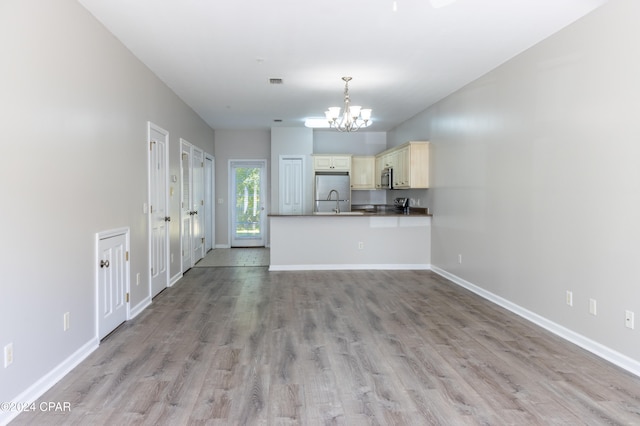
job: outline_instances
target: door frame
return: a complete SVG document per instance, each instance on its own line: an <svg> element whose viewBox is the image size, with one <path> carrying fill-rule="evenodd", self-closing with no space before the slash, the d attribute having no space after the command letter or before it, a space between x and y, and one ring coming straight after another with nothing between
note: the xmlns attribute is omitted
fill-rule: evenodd
<svg viewBox="0 0 640 426"><path fill-rule="evenodd" d="M130 227L123 227L100 232L96 233L94 252L95 284L95 301L95 337L99 342L100 328L100 297L99 292L100 268L99 264L100 258L100 240L113 237L119 236L124 234L125 238L125 249L127 253L130 253ZM125 291L127 295L126 303L126 321L131 320L131 303L129 295L130 295L130 264L129 260L125 259Z"/></svg>
<svg viewBox="0 0 640 426"><path fill-rule="evenodd" d="M164 140L165 150L164 154L165 164L165 180L164 184L165 214L169 215L170 211L169 194L169 132L149 121L147 128L148 132L146 145L148 150L147 161L147 195L148 203L146 207L147 211L148 253L148 263L147 267L148 279L148 289L150 298L154 298L153 287L153 275L151 271L151 266L153 263L153 253L152 249L153 245L153 236L151 186L151 158L152 131L154 130L164 136ZM165 223L166 230L164 250L166 267L164 282L164 289L170 286L170 237L169 222Z"/></svg>
<svg viewBox="0 0 640 426"><path fill-rule="evenodd" d="M205 152L204 154L205 158L205 196L204 194L205 202L205 241L207 245L205 247L205 255L208 250L215 249L215 168L215 157ZM207 215L210 215L210 221L206 220ZM207 175L210 175L210 179L207 179Z"/></svg>
<svg viewBox="0 0 640 426"><path fill-rule="evenodd" d="M233 186L234 179L233 172L233 165L236 163L245 163L249 164L254 163L258 164L264 169L264 175L261 181L262 211L260 222L261 229L263 230L263 235L262 239L263 245L258 247L268 247L268 231L267 226L268 222L266 219L267 214L268 198L267 190L268 186L268 163L266 159L229 159L228 162L228 241L228 247L233 247L232 243L233 239L233 211L235 207L231 201L235 199L235 189Z"/></svg>

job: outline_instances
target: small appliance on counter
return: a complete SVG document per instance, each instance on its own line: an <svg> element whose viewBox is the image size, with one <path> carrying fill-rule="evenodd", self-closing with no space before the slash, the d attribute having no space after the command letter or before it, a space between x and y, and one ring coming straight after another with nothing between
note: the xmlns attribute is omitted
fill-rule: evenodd
<svg viewBox="0 0 640 426"><path fill-rule="evenodd" d="M405 214L409 212L409 198L407 197L399 197L394 199L394 207L398 212L405 213Z"/></svg>

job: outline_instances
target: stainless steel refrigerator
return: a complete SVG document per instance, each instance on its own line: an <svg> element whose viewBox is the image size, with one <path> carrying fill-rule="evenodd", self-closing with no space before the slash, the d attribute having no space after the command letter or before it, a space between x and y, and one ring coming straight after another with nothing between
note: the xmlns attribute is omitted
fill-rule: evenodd
<svg viewBox="0 0 640 426"><path fill-rule="evenodd" d="M332 212L338 207L341 212L351 211L351 203L350 198L351 194L350 177L348 173L327 172L329 173L316 173L315 178L315 184L314 211L319 212Z"/></svg>

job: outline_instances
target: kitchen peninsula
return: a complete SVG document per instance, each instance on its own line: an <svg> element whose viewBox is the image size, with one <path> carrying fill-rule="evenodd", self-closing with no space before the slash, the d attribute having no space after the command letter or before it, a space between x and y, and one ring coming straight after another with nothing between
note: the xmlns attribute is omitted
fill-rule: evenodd
<svg viewBox="0 0 640 426"><path fill-rule="evenodd" d="M384 269L430 269L430 246L431 216L419 208L407 214L397 213L389 211L353 211L346 214L270 215L270 224L271 238L269 271L297 270Z"/></svg>

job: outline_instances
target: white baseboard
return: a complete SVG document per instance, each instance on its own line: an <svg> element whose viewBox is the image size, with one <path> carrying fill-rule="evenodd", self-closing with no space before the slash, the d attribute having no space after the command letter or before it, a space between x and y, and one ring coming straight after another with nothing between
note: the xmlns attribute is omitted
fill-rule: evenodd
<svg viewBox="0 0 640 426"><path fill-rule="evenodd" d="M306 265L269 265L269 271L308 271L331 270L430 270L430 264L308 264Z"/></svg>
<svg viewBox="0 0 640 426"><path fill-rule="evenodd" d="M226 249L231 248L229 244L217 244L216 243L215 248L219 248Z"/></svg>
<svg viewBox="0 0 640 426"><path fill-rule="evenodd" d="M170 280L168 287L171 287L184 276L182 272L179 272L179 273L173 276Z"/></svg>
<svg viewBox="0 0 640 426"><path fill-rule="evenodd" d="M85 344L69 357L44 376L23 392L12 399L12 402L19 403L33 403L60 380L98 348L99 340L95 338ZM18 411L2 411L0 414L0 425L5 425L21 413Z"/></svg>
<svg viewBox="0 0 640 426"><path fill-rule="evenodd" d="M152 301L151 297L147 297L144 299L134 307L130 309L130 315L129 320L133 319L149 306L151 305Z"/></svg>
<svg viewBox="0 0 640 426"><path fill-rule="evenodd" d="M464 288L510 311L531 322L576 345L626 370L635 375L640 376L640 362L603 345L537 314L522 307L508 300L496 295L461 278L437 267L431 265L431 269L436 273Z"/></svg>

